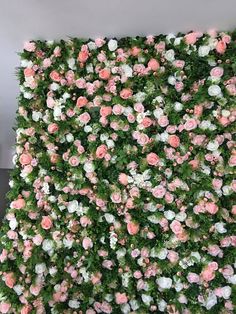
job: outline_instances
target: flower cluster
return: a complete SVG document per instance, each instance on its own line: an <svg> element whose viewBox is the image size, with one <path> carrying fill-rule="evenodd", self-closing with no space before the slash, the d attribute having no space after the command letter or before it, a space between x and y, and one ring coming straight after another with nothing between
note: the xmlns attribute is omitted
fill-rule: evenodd
<svg viewBox="0 0 236 314"><path fill-rule="evenodd" d="M235 313L236 299L236 207L234 194L236 190L235 169L236 164L235 131L236 109L236 32L217 32L212 30L206 33L195 32L155 36L89 40L73 38L66 41L31 41L25 43L18 72L20 86L19 105L17 115L15 167L11 174L9 198L10 202L1 228L0 251L0 313L70 314L121 313L145 314L152 313L198 314L203 313Z"/></svg>

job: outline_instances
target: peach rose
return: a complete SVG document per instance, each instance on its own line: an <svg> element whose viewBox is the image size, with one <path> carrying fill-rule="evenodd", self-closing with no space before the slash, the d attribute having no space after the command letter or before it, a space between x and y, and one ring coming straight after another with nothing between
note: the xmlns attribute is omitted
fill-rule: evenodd
<svg viewBox="0 0 236 314"><path fill-rule="evenodd" d="M116 304L123 304L128 302L128 299L125 293L121 293L117 292L115 295L115 298Z"/></svg>
<svg viewBox="0 0 236 314"><path fill-rule="evenodd" d="M98 146L96 150L96 157L100 159L104 158L107 152L107 146L105 144L101 144L103 145Z"/></svg>
<svg viewBox="0 0 236 314"><path fill-rule="evenodd" d="M180 222L176 220L174 220L170 225L170 227L173 232L173 233L177 235L182 233L183 229L183 228Z"/></svg>
<svg viewBox="0 0 236 314"><path fill-rule="evenodd" d="M87 60L89 56L88 51L80 51L78 55L77 60L82 63L85 63Z"/></svg>
<svg viewBox="0 0 236 314"><path fill-rule="evenodd" d="M88 112L84 112L84 113L78 116L79 121L84 124L87 124L91 119L91 118Z"/></svg>
<svg viewBox="0 0 236 314"><path fill-rule="evenodd" d="M130 88L125 88L121 90L120 93L120 97L123 99L128 99L132 96L133 92Z"/></svg>
<svg viewBox="0 0 236 314"><path fill-rule="evenodd" d="M112 108L109 106L102 106L100 109L100 115L103 117L105 117L111 114L112 112Z"/></svg>
<svg viewBox="0 0 236 314"><path fill-rule="evenodd" d="M157 71L159 69L160 65L158 61L155 59L153 58L149 60L148 64L148 68L149 68L153 71Z"/></svg>
<svg viewBox="0 0 236 314"><path fill-rule="evenodd" d="M126 174L124 173L120 173L118 178L119 182L123 185L127 185L128 183L128 178Z"/></svg>
<svg viewBox="0 0 236 314"><path fill-rule="evenodd" d="M74 167L78 166L79 162L79 160L77 156L71 156L68 161L70 165Z"/></svg>
<svg viewBox="0 0 236 314"><path fill-rule="evenodd" d="M180 144L180 140L178 136L176 135L170 135L168 138L168 142L172 147L177 148Z"/></svg>
<svg viewBox="0 0 236 314"><path fill-rule="evenodd" d="M31 154L27 153L23 153L23 155L22 153L19 159L20 164L24 166L30 164L32 160L32 158Z"/></svg>
<svg viewBox="0 0 236 314"><path fill-rule="evenodd" d="M59 82L61 79L61 75L55 70L53 70L50 74L50 78L54 81Z"/></svg>
<svg viewBox="0 0 236 314"><path fill-rule="evenodd" d="M48 132L51 134L53 134L59 130L59 128L57 124L56 123L52 123L48 125Z"/></svg>
<svg viewBox="0 0 236 314"><path fill-rule="evenodd" d="M83 96L81 96L77 99L76 106L79 108L86 106L88 102L87 98Z"/></svg>
<svg viewBox="0 0 236 314"><path fill-rule="evenodd" d="M50 217L48 216L43 216L41 221L41 225L43 229L48 230L52 227L52 221Z"/></svg>
<svg viewBox="0 0 236 314"><path fill-rule="evenodd" d="M155 166L159 163L160 159L157 155L158 154L153 153L149 153L146 158L149 165L151 165Z"/></svg>
<svg viewBox="0 0 236 314"><path fill-rule="evenodd" d="M220 42L219 40L216 46L216 51L220 54L224 54L226 49L226 43L224 41L220 40Z"/></svg>
<svg viewBox="0 0 236 314"><path fill-rule="evenodd" d="M102 68L99 72L99 77L104 80L108 80L110 76L111 73L109 69L105 68L103 70Z"/></svg>
<svg viewBox="0 0 236 314"><path fill-rule="evenodd" d="M26 204L24 199L20 198L16 200L11 203L11 208L20 209L24 208Z"/></svg>
<svg viewBox="0 0 236 314"><path fill-rule="evenodd" d="M208 202L205 204L205 208L208 213L212 214L212 215L217 213L218 209L218 206L213 202Z"/></svg>
<svg viewBox="0 0 236 314"><path fill-rule="evenodd" d="M12 272L8 273L6 273L4 277L5 277L5 283L7 287L12 288L14 287L16 280L14 277L14 273Z"/></svg>
<svg viewBox="0 0 236 314"><path fill-rule="evenodd" d="M27 77L34 76L35 72L32 68L26 68L25 67L24 72L25 77Z"/></svg>
<svg viewBox="0 0 236 314"><path fill-rule="evenodd" d="M131 221L127 223L127 230L130 235L136 235L139 231L139 224L135 222L133 222Z"/></svg>

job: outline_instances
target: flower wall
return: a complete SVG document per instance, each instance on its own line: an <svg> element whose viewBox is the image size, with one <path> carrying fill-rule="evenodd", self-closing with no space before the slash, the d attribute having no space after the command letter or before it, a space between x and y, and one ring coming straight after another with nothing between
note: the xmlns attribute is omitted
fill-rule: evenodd
<svg viewBox="0 0 236 314"><path fill-rule="evenodd" d="M235 144L236 94L236 32L222 32L210 31L206 33L192 32L187 34L165 35L116 39L99 38L95 40L74 38L64 41L32 41L24 43L24 50L20 53L21 63L18 73L20 86L19 105L17 114L15 167L11 174L9 198L10 202L1 228L0 251L0 313L72 314L119 313L143 314L148 313L235 313L236 295L236 210L235 199L236 183L235 176L236 154Z"/></svg>

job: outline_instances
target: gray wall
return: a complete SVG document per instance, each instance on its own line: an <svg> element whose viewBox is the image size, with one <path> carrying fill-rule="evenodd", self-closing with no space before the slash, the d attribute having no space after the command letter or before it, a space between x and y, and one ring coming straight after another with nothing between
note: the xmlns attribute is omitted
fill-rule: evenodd
<svg viewBox="0 0 236 314"><path fill-rule="evenodd" d="M0 219L1 221L3 217L7 206L8 201L6 199L6 194L9 190L9 183L8 185L9 179L9 169L0 169Z"/></svg>

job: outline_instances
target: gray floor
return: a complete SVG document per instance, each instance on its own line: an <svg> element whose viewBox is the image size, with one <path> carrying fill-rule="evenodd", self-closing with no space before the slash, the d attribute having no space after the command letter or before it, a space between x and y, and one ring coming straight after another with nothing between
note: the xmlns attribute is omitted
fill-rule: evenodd
<svg viewBox="0 0 236 314"><path fill-rule="evenodd" d="M8 181L9 183L9 170L7 169L0 169L0 221L3 217L7 206L6 193L8 192L9 188Z"/></svg>

